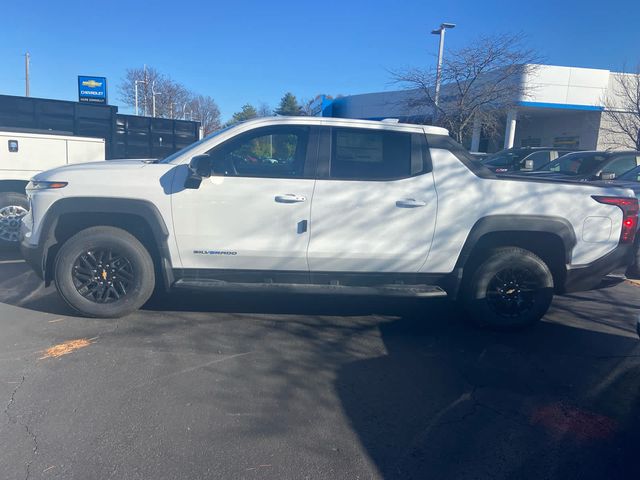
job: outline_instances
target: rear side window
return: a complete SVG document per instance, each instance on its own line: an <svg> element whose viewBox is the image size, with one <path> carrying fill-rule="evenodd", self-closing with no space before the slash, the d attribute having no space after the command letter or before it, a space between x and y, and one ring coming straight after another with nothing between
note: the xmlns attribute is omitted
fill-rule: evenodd
<svg viewBox="0 0 640 480"><path fill-rule="evenodd" d="M425 172L427 151L425 135L378 130L338 128L332 130L331 149L331 159L329 175L330 179L359 180L384 180L405 178Z"/></svg>

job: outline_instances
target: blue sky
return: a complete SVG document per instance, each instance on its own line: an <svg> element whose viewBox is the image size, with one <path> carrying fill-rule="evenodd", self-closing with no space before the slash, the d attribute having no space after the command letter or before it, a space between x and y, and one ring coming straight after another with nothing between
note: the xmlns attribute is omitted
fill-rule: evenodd
<svg viewBox="0 0 640 480"><path fill-rule="evenodd" d="M24 51L32 52L31 96L77 100L77 74L100 75L108 77L110 103L119 105L121 113L131 111L119 103L117 88L126 68L150 64L196 92L214 96L225 120L245 103L276 105L284 91L291 91L300 98L312 98L316 93L351 94L394 89L389 70L433 64L438 38L428 33L443 21L457 23L456 29L447 34L447 48L463 47L480 34L521 31L529 36L529 43L551 64L602 68L616 70L640 63L640 0L581 1L567 0L521 2L486 0L417 0L268 1L178 1L112 0L100 1L34 0L27 2L3 0L0 36L0 94L22 95L24 91Z"/></svg>

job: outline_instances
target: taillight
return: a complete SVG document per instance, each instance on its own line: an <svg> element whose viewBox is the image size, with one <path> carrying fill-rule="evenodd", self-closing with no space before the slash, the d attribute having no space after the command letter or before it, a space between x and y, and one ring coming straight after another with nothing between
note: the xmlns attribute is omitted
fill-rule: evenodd
<svg viewBox="0 0 640 480"><path fill-rule="evenodd" d="M634 240L638 225L639 204L638 203L638 198L624 197L593 196L593 198L600 203L618 206L623 212L623 216L622 229L620 239L620 243L632 243Z"/></svg>

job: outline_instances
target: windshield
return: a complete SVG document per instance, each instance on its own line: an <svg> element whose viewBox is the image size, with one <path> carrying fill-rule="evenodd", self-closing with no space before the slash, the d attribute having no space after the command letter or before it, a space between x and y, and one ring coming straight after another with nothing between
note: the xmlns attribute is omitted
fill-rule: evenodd
<svg viewBox="0 0 640 480"><path fill-rule="evenodd" d="M206 136L202 139L196 142L195 142L165 158L158 163L170 163L174 160L191 151L196 149L203 143L236 126L238 124L233 124L220 129L213 132Z"/></svg>
<svg viewBox="0 0 640 480"><path fill-rule="evenodd" d="M608 158L605 155L593 153L571 153L561 157L538 169L537 171L547 171L570 175L590 174L597 170L600 165Z"/></svg>
<svg viewBox="0 0 640 480"><path fill-rule="evenodd" d="M621 176L620 177L621 180L625 180L629 181L640 182L640 166L637 167Z"/></svg>

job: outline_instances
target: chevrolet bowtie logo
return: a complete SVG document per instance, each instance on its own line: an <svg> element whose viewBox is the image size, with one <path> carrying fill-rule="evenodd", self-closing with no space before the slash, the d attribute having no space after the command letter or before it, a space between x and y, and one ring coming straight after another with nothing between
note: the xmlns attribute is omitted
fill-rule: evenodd
<svg viewBox="0 0 640 480"><path fill-rule="evenodd" d="M83 80L82 85L87 87L94 88L102 86L102 82L98 82L92 79L90 80L84 81Z"/></svg>

